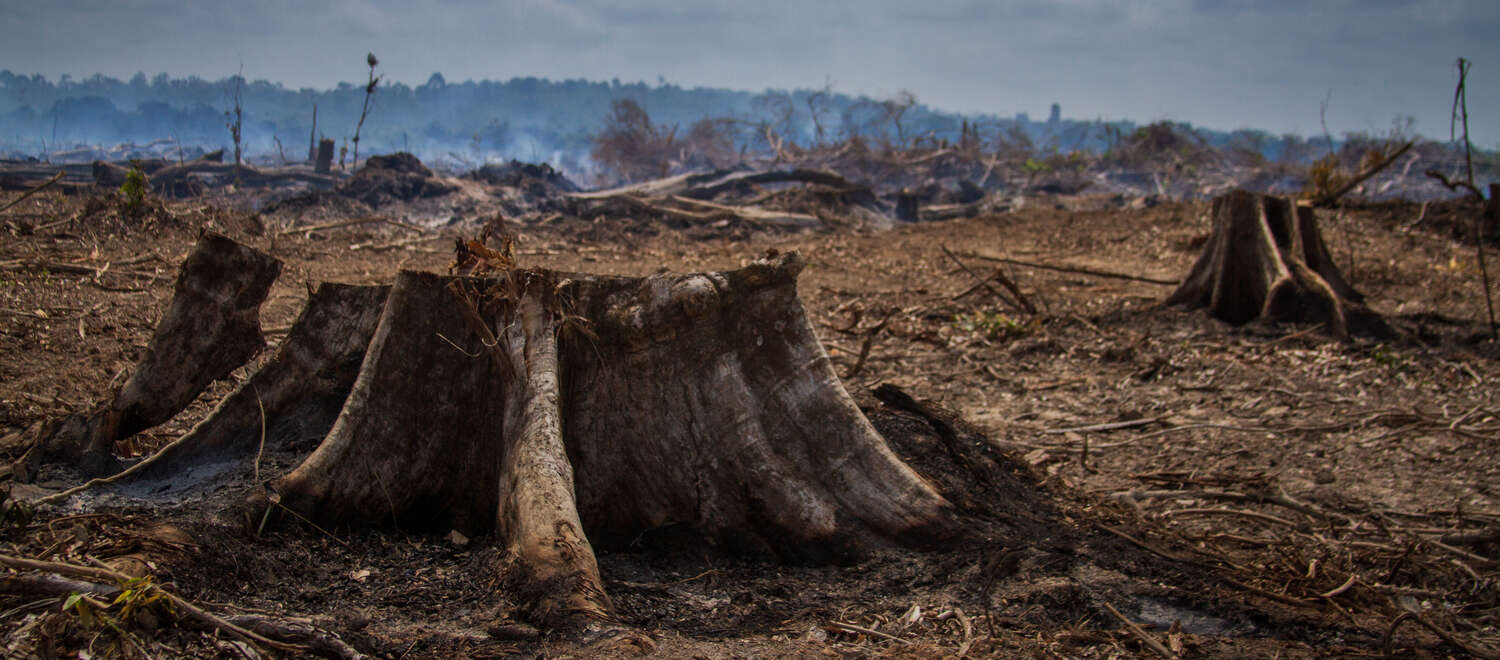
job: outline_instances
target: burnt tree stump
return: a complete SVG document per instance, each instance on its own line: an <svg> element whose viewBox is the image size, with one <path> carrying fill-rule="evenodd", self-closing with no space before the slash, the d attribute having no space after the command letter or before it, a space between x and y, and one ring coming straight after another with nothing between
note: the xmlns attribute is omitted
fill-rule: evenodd
<svg viewBox="0 0 1500 660"><path fill-rule="evenodd" d="M1380 318L1363 305L1363 296L1350 285L1334 262L1322 238L1313 209L1282 198L1236 190L1212 200L1212 232L1193 268L1165 303L1207 309L1213 317L1238 326L1252 321L1324 323L1332 335L1347 339L1352 331L1387 336L1391 331Z"/></svg>

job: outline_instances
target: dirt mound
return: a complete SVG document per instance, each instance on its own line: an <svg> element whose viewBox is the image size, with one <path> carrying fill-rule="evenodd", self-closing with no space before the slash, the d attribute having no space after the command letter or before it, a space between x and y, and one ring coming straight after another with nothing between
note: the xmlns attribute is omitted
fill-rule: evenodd
<svg viewBox="0 0 1500 660"><path fill-rule="evenodd" d="M301 217L316 216L364 215L391 204L436 198L456 192L458 187L444 181L410 153L401 152L394 154L370 157L354 175L330 190L311 190L266 204L262 211L269 214L289 214Z"/></svg>
<svg viewBox="0 0 1500 660"><path fill-rule="evenodd" d="M340 185L337 190L340 194L363 202L374 208L396 201L409 201L414 199L439 197L454 192L457 188L440 180L413 155L404 152L385 156L371 157L361 169L349 180Z"/></svg>

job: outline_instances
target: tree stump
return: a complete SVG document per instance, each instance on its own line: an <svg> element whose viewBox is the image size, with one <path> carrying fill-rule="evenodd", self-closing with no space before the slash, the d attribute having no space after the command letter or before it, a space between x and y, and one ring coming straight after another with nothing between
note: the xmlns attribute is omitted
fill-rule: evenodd
<svg viewBox="0 0 1500 660"><path fill-rule="evenodd" d="M1189 274L1165 303L1208 309L1213 317L1238 326L1252 321L1324 323L1331 334L1344 339L1353 331L1384 335L1391 333L1381 319L1363 305L1363 296L1351 287L1331 257L1319 231L1313 209L1285 199L1237 190L1212 200L1212 233Z"/></svg>
<svg viewBox="0 0 1500 660"><path fill-rule="evenodd" d="M245 500L246 521L257 528L286 514L334 528L374 525L491 536L504 551L502 572L524 615L540 625L565 628L612 617L593 547L623 547L651 530L678 529L733 552L799 562L847 561L885 547L942 547L965 533L952 504L892 452L844 390L804 314L794 284L803 263L797 255L785 255L730 272L633 278L572 275L538 269L508 269L489 279L402 272L391 289L356 376L327 435L302 464ZM220 437L206 430L246 427L252 401L243 387L189 436ZM265 402L286 411L292 395L265 396L288 377L262 379L265 369L249 382L263 382ZM311 362L346 363L349 351L324 349L318 354L346 356ZM170 452L180 457L202 450L181 445Z"/></svg>
<svg viewBox="0 0 1500 660"><path fill-rule="evenodd" d="M111 400L86 413L49 420L28 430L32 447L11 469L18 479L29 480L38 464L58 460L72 464L91 476L109 473L120 467L113 453L115 442L166 421L193 401L210 383L224 377L258 353L265 345L259 322L259 308L280 272L281 261L218 234L205 232L180 269L171 302L135 370Z"/></svg>

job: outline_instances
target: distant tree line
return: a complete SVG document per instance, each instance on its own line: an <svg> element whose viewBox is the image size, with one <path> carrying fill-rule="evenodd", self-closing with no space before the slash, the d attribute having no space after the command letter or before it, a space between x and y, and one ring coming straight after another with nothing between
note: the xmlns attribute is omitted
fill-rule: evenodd
<svg viewBox="0 0 1500 660"><path fill-rule="evenodd" d="M816 147L854 138L895 148L977 141L994 148L1024 149L1039 156L1117 152L1128 141L1137 145L1155 138L1212 147L1253 159L1307 163L1362 135L1347 134L1334 145L1290 134L1278 136L1260 130L1210 131L1184 123L1158 122L1144 127L1129 121L1063 119L1056 105L1046 121L1031 120L1028 115L962 115L930 109L906 91L885 100L839 93L827 85L823 89L752 92L658 84L516 78L510 80L450 83L436 72L421 86L382 82L361 140L366 154L408 150L425 159L470 168L499 158L548 163L577 175L599 173L599 158L610 158L606 131L615 131L615 141L648 135L656 148L676 149L675 161L696 166L719 166L748 152L765 153L789 146ZM265 80L182 78L137 74L126 82L98 74L78 81L66 75L56 81L0 70L0 153L38 157L84 144L101 145L169 139L208 148L231 145L224 118L237 87L243 111L243 141L248 155L302 160L317 105L316 135L344 142L353 137L365 97L364 84L342 83L330 90L292 89ZM625 179L645 176L649 171L614 172Z"/></svg>

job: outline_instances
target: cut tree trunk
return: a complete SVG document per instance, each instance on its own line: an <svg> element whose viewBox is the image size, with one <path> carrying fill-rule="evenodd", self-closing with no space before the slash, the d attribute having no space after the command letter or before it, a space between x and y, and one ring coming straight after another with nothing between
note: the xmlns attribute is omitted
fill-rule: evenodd
<svg viewBox="0 0 1500 660"><path fill-rule="evenodd" d="M153 480L134 490L160 493L159 481L217 477L225 460L254 454L255 481L240 510L251 530L295 518L327 529L371 525L490 536L500 549L506 594L534 624L569 629L614 617L593 548L621 549L636 543L702 542L737 554L804 563L849 561L888 547L943 548L974 537L968 497L957 508L945 494L958 492L949 476L922 477L897 455L843 389L796 296L801 257L791 254L758 261L737 271L637 278L594 276L493 266L485 278L402 272L391 288L324 285L314 295L277 354L186 436L126 472L43 499L63 499L85 488ZM179 296L130 385L87 423L129 430L159 420L226 365L245 361L244 334L217 326L253 318L258 297L224 290L217 298L234 305L195 304L179 285ZM321 437L321 443L285 475L261 480L261 453ZM259 282L239 250L219 250L220 268L185 265L183 281L213 270L221 281ZM125 405L149 390L162 405L148 410ZM163 363L164 346L195 337ZM221 343L221 361L207 360L204 347ZM214 327L184 334L192 319Z"/></svg>
<svg viewBox="0 0 1500 660"><path fill-rule="evenodd" d="M166 421L193 401L210 383L224 377L258 353L265 345L259 322L259 309L281 269L281 261L215 233L205 233L184 263L176 281L173 299L134 371L113 398L88 413L70 415L42 423L27 432L33 435L33 446L11 469L20 481L34 476L34 468L40 463L62 460L93 476L117 470L120 464L112 452L116 442Z"/></svg>
<svg viewBox="0 0 1500 660"><path fill-rule="evenodd" d="M247 502L247 521L255 525L284 511L325 526L384 525L494 535L504 551L505 580L529 619L544 626L571 627L612 616L592 548L622 547L654 530L684 531L732 551L793 561L838 561L891 545L938 547L962 534L953 506L892 452L844 391L806 319L794 286L801 259L789 254L733 272L627 278L572 276L545 270L509 270L490 280L404 272L397 278L352 390L326 438L304 463Z"/></svg>
<svg viewBox="0 0 1500 660"><path fill-rule="evenodd" d="M1351 331L1380 335L1390 334L1389 326L1363 305L1363 296L1352 288L1333 261L1319 231L1313 209L1285 199L1236 190L1212 201L1212 232L1192 270L1165 303L1208 309L1215 318L1237 325L1254 321L1274 322L1324 323L1331 334L1346 339Z"/></svg>

